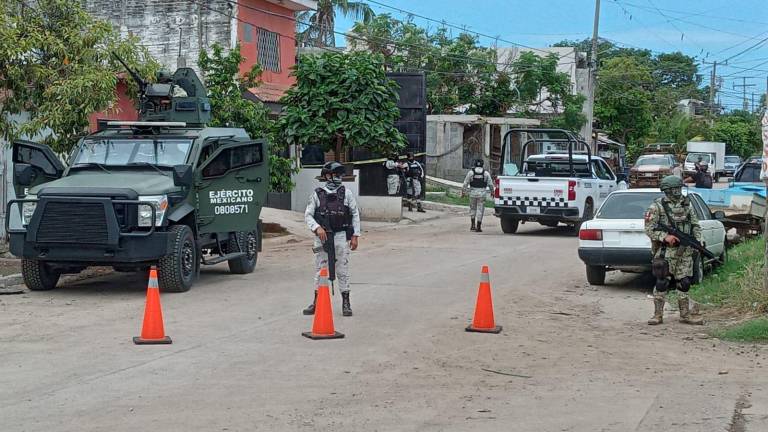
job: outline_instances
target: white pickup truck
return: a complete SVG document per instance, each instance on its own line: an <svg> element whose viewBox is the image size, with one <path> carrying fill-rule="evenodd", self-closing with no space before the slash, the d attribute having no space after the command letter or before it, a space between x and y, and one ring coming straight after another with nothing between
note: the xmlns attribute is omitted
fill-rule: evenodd
<svg viewBox="0 0 768 432"><path fill-rule="evenodd" d="M574 143L586 147L585 143L566 131L555 129L514 129L507 133L502 154L503 163L500 174L495 180L494 213L501 221L501 229L506 233L515 233L521 222L537 222L546 226L555 227L561 223L571 225L577 234L582 222L591 219L595 211L610 193L619 188L619 180L605 161L599 157L574 152ZM525 142L520 153L524 156L529 145L539 146L543 143L554 143L567 150L532 155L520 161L522 169L513 175L510 153L510 134L516 132L535 137ZM553 138L559 135L567 138Z"/></svg>

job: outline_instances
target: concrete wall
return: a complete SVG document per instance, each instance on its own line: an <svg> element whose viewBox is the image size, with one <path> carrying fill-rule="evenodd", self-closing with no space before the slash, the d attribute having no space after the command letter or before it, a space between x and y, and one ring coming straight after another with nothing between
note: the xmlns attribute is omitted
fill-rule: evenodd
<svg viewBox="0 0 768 432"><path fill-rule="evenodd" d="M205 0L205 6L189 0L82 0L87 11L96 17L110 21L119 29L122 36L136 35L153 57L171 71L176 69L179 46L188 66L197 70L197 59L201 49L206 49L216 42L227 48L233 46L232 29L237 5L226 0Z"/></svg>
<svg viewBox="0 0 768 432"><path fill-rule="evenodd" d="M393 221L399 221L402 216L402 202L400 197L362 196L359 195L359 170L354 170L354 181L344 181L344 186L355 194L361 214L362 220ZM315 178L320 175L320 168L303 168L300 172L292 177L295 184L295 187L291 194L291 210L304 213L309 198L316 188L321 186L322 183Z"/></svg>
<svg viewBox="0 0 768 432"><path fill-rule="evenodd" d="M462 166L463 158L463 143L464 125L461 123L432 121L428 120L427 125L426 153L427 155L427 174L435 177L457 181L462 181L466 172Z"/></svg>

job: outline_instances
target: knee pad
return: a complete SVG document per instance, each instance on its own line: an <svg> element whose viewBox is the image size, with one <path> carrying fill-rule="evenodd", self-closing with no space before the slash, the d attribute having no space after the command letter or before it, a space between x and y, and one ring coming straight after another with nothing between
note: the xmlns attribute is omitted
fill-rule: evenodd
<svg viewBox="0 0 768 432"><path fill-rule="evenodd" d="M657 278L656 282L655 289L658 292L664 292L668 291L670 284L670 280L666 278Z"/></svg>
<svg viewBox="0 0 768 432"><path fill-rule="evenodd" d="M691 285L691 281L689 277L685 277L678 281L677 288L679 291L686 292L686 294L689 290Z"/></svg>

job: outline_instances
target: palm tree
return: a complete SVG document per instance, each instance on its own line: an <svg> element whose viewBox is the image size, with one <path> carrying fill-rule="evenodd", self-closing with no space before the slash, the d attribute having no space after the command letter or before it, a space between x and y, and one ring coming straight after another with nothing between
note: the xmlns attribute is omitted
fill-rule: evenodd
<svg viewBox="0 0 768 432"><path fill-rule="evenodd" d="M302 12L297 15L297 26L302 30L298 32L298 39L303 46L330 47L335 47L335 35L334 31L335 19L335 14L337 10L346 17L351 17L357 20L361 20L366 23L370 21L374 15L373 11L367 3L360 1L336 0L318 0L316 11L306 11Z"/></svg>

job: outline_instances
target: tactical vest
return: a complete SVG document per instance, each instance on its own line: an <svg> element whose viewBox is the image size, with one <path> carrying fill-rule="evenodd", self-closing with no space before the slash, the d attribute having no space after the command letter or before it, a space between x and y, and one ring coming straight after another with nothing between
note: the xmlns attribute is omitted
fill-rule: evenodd
<svg viewBox="0 0 768 432"><path fill-rule="evenodd" d="M333 233L347 231L351 226L351 213L349 207L344 204L345 194L345 190L344 186L340 186L336 192L330 193L323 188L317 188L315 191L319 200L319 204L315 211L314 218L325 229L330 229Z"/></svg>
<svg viewBox="0 0 768 432"><path fill-rule="evenodd" d="M397 168L391 168L391 169L387 167L387 163L393 160L388 160L384 162L383 167L384 165L385 174L386 176L393 175L398 175Z"/></svg>
<svg viewBox="0 0 768 432"><path fill-rule="evenodd" d="M473 188L481 188L486 189L488 186L485 176L485 170L479 167L475 167L473 170L473 174L469 184Z"/></svg>
<svg viewBox="0 0 768 432"><path fill-rule="evenodd" d="M672 203L666 202L665 198L661 198L656 201L661 210L660 215L660 220L663 224L665 221L667 225L672 225L681 231L687 234L692 234L691 212L694 211L692 207L689 198L684 197L680 205L672 205Z"/></svg>
<svg viewBox="0 0 768 432"><path fill-rule="evenodd" d="M423 175L422 174L421 167L419 163L415 161L409 161L408 164L408 177L419 178Z"/></svg>
<svg viewBox="0 0 768 432"><path fill-rule="evenodd" d="M700 188L706 188L711 189L713 186L713 178L709 172L699 172L694 177L696 181L695 187Z"/></svg>

